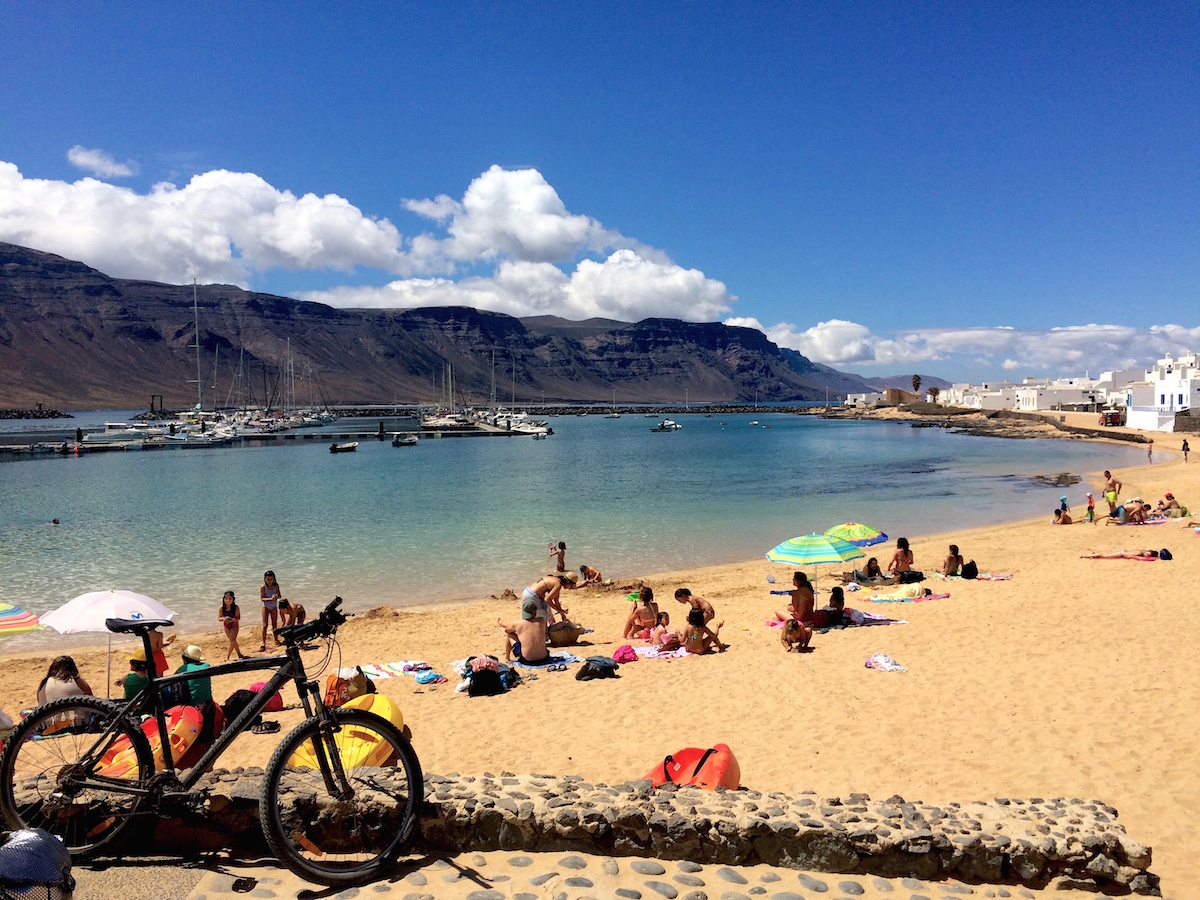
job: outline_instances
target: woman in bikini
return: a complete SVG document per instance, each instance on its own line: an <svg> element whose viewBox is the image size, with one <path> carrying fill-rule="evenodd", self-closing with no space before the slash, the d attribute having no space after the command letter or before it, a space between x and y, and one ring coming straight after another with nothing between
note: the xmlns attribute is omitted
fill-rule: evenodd
<svg viewBox="0 0 1200 900"><path fill-rule="evenodd" d="M282 598L281 589L272 570L264 572L264 583L260 588L260 596L262 603L262 643L260 647L260 652L266 652L268 620L273 630L279 626L279 602ZM280 642L275 637L274 642L276 646L280 646Z"/></svg>
<svg viewBox="0 0 1200 900"><path fill-rule="evenodd" d="M964 562L957 545L951 544L949 547L949 553L944 562L942 571L944 576L953 576L958 575Z"/></svg>
<svg viewBox="0 0 1200 900"><path fill-rule="evenodd" d="M914 557L909 545L907 538L902 537L897 540L895 553L887 568L887 573L898 579L901 574L911 571Z"/></svg>
<svg viewBox="0 0 1200 900"><path fill-rule="evenodd" d="M794 588L791 595L791 602L785 611L775 611L775 621L786 622L790 619L794 619L809 627L813 622L815 603L815 593L805 573L796 570L793 577L793 584Z"/></svg>
<svg viewBox="0 0 1200 900"><path fill-rule="evenodd" d="M645 585L640 591L637 600L626 621L622 637L626 639L636 638L649 639L658 619L659 610L653 598L653 589Z"/></svg>
<svg viewBox="0 0 1200 900"><path fill-rule="evenodd" d="M246 658L242 652L238 643L238 635L240 628L240 609L236 603L234 591L226 591L223 596L218 614L218 618L222 625L229 644L227 654L227 662L235 652L239 659Z"/></svg>

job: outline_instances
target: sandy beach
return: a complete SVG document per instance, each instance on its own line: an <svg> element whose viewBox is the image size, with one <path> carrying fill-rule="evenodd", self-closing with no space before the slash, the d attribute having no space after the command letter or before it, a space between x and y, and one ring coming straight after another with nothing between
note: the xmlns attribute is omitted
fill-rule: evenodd
<svg viewBox="0 0 1200 900"><path fill-rule="evenodd" d="M496 585L494 597L462 605L396 613L383 607L353 619L339 634L343 666L422 658L451 681L422 688L406 677L379 681L379 689L400 703L426 773L499 771L577 774L607 783L640 777L667 753L685 747L728 743L741 763L742 783L757 789L844 796L855 791L936 803L1000 797L1085 797L1110 802L1133 838L1154 847L1154 865L1167 897L1197 896L1200 799L1200 671L1191 652L1199 619L1187 573L1200 564L1200 538L1183 519L1141 528L1083 524L1053 528L1050 508L1040 519L938 535L910 535L917 569L936 571L952 542L985 573L1011 573L1011 580L926 582L951 596L930 602L874 604L863 593L847 594L847 606L908 621L904 624L817 633L811 654L784 654L776 630L763 624L787 599L769 595L768 574L785 587L793 569L758 559L731 565L656 573L643 577L677 625L685 608L670 598L683 585L714 603L730 648L725 654L624 664L620 679L580 682L569 673L544 672L501 697L473 699L455 693L449 661L478 653L504 654L504 637L495 620L517 618L518 601L497 596L524 585ZM1179 458L1177 436L1155 435L1156 446L1176 452L1173 460L1114 472L1125 484L1121 495L1155 501L1171 490L1182 504L1200 508L1200 465ZM563 594L572 619L593 630L578 655L614 653L629 606L624 593L639 581L623 580L609 588ZM11 714L31 704L50 657L42 651L0 661L0 707ZM242 736L219 765L264 765L279 736ZM1169 547L1173 561L1089 560L1081 553ZM214 628L168 647L173 669L184 643L199 643L213 663L225 659L225 644ZM74 654L86 678L103 694L104 650L86 649ZM1077 514L1089 484L1103 513L1099 473L1088 473L1087 481L1066 491ZM866 656L887 653L909 670L889 674L863 667ZM823 604L837 567L820 567L818 603ZM213 685L218 699L245 685L227 678ZM886 565L893 542L867 550ZM286 731L300 716L291 710L278 716ZM255 650L259 641L245 630L242 648ZM113 679L126 671L123 656L114 658Z"/></svg>

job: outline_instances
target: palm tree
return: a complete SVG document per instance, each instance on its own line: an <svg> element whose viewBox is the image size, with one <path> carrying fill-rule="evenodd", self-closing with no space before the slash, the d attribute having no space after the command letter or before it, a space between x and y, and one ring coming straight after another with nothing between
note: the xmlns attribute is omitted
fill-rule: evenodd
<svg viewBox="0 0 1200 900"><path fill-rule="evenodd" d="M937 403L940 392L940 388L933 386L928 389L928 393L933 403Z"/></svg>
<svg viewBox="0 0 1200 900"><path fill-rule="evenodd" d="M921 376L914 374L912 377L913 392L918 395L918 399L920 395Z"/></svg>

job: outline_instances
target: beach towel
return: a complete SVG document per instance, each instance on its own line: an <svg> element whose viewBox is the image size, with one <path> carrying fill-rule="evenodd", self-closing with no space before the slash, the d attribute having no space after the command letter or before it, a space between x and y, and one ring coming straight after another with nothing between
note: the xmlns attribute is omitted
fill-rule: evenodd
<svg viewBox="0 0 1200 900"><path fill-rule="evenodd" d="M866 658L864 665L867 667L887 672L906 672L907 668L901 665L892 658L884 654L876 653Z"/></svg>
<svg viewBox="0 0 1200 900"><path fill-rule="evenodd" d="M1007 581L1013 578L1012 573L980 573L976 578L970 580L987 581ZM940 573L932 573L927 575L927 579L944 581L951 580L959 581L964 579L959 575L955 575L947 576Z"/></svg>
<svg viewBox="0 0 1200 900"><path fill-rule="evenodd" d="M662 659L681 658L688 655L686 650L682 647L672 650L664 650L653 647L635 647L635 652L641 659Z"/></svg>
<svg viewBox="0 0 1200 900"><path fill-rule="evenodd" d="M384 666L387 664L368 664L359 666L367 676L373 679L390 679L396 677L395 673Z"/></svg>
<svg viewBox="0 0 1200 900"><path fill-rule="evenodd" d="M564 665L582 662L584 659L570 652L559 652L549 654L545 659L534 662L528 662L517 660L512 661L512 665L527 669L543 669L552 665Z"/></svg>
<svg viewBox="0 0 1200 900"><path fill-rule="evenodd" d="M910 598L883 596L874 595L868 598L874 603L917 603L935 600L945 599L951 597L948 592L925 594L919 596Z"/></svg>

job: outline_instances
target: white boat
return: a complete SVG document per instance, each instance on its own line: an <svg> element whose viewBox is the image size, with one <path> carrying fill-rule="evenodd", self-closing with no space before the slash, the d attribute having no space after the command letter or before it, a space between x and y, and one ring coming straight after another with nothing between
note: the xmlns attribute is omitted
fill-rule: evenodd
<svg viewBox="0 0 1200 900"><path fill-rule="evenodd" d="M664 419L650 431L655 432L664 432L678 430L683 427L673 420L665 417Z"/></svg>
<svg viewBox="0 0 1200 900"><path fill-rule="evenodd" d="M758 420L753 420L748 424L751 426L758 426L759 424Z"/></svg>
<svg viewBox="0 0 1200 900"><path fill-rule="evenodd" d="M416 446L418 443L418 438L416 434L408 433L395 433L392 442L392 447L399 447Z"/></svg>
<svg viewBox="0 0 1200 900"><path fill-rule="evenodd" d="M85 434L82 439L84 443L123 443L142 442L151 437L157 437L165 434L165 430L160 427L132 426L122 422L106 422L104 431Z"/></svg>
<svg viewBox="0 0 1200 900"><path fill-rule="evenodd" d="M337 453L352 452L356 450L358 445L357 441L344 443L334 443L330 445L330 453Z"/></svg>

